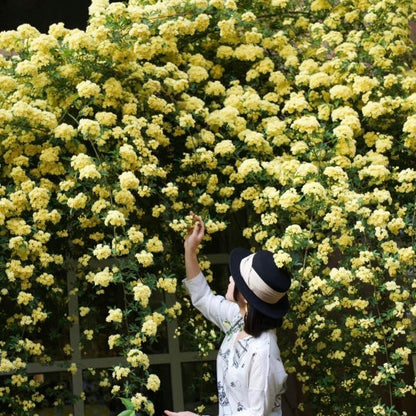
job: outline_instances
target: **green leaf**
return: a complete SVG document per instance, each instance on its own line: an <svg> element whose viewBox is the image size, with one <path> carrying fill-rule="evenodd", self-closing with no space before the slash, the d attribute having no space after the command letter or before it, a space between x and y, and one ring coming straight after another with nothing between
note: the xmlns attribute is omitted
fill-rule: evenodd
<svg viewBox="0 0 416 416"><path fill-rule="evenodd" d="M120 399L126 408L126 409L130 410L134 410L134 406L129 398L120 398ZM128 415L124 415L122 416L126 416ZM121 413L120 415L117 416L121 416Z"/></svg>
<svg viewBox="0 0 416 416"><path fill-rule="evenodd" d="M135 416L135 411L133 410L126 410L122 411L122 412L117 415L119 416Z"/></svg>

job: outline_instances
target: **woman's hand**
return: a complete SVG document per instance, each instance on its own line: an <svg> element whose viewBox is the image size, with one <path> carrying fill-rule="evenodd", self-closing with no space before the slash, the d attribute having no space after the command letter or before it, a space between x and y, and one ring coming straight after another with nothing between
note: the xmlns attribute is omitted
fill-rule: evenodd
<svg viewBox="0 0 416 416"><path fill-rule="evenodd" d="M173 412L168 410L165 410L164 413L168 416L198 416L198 415L192 412L188 411L177 412Z"/></svg>
<svg viewBox="0 0 416 416"><path fill-rule="evenodd" d="M184 242L184 247L185 251L196 252L199 245L202 241L205 231L205 227L201 217L195 214L191 210L190 214L192 217L193 223L193 227L188 228L188 232Z"/></svg>

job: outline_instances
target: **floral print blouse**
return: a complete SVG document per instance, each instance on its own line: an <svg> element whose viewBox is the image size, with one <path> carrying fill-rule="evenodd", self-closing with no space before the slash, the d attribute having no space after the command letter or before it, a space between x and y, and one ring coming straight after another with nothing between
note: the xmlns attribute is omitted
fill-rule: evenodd
<svg viewBox="0 0 416 416"><path fill-rule="evenodd" d="M213 294L203 274L201 273L193 279L185 279L184 283L191 297L192 304L208 319L220 328L225 334L224 338L217 357L217 378L219 409L219 416L237 415L242 416L281 416L281 396L285 389L287 375L280 357L280 352L277 344L276 333L272 330L264 332L257 338L248 336L236 342L236 338L243 326L243 322L238 305L227 300L222 296Z"/></svg>

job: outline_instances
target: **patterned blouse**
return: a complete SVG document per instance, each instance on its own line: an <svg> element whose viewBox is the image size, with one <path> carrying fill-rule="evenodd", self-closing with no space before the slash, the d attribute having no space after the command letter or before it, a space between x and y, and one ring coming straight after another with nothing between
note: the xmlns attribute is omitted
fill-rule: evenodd
<svg viewBox="0 0 416 416"><path fill-rule="evenodd" d="M287 376L280 355L275 330L265 331L257 338L248 336L236 342L236 338L243 325L243 321L238 305L227 300L222 296L213 294L203 274L201 272L197 277L189 280L185 278L184 283L191 297L192 304L208 319L226 333L217 357L217 378L219 409L219 416L281 416L281 396L284 392Z"/></svg>

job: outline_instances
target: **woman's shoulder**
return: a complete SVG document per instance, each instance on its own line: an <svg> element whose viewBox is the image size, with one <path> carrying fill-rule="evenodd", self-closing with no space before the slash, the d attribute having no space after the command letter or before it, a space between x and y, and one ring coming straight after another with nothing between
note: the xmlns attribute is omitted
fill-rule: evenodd
<svg viewBox="0 0 416 416"><path fill-rule="evenodd" d="M251 341L253 351L260 355L279 357L280 359L280 351L277 343L277 339L275 331L272 330L268 331L264 331L261 335L257 337L253 337Z"/></svg>
<svg viewBox="0 0 416 416"><path fill-rule="evenodd" d="M250 352L250 362L252 371L256 371L265 376L278 380L283 379L286 375L283 362L281 358L280 351L276 341L276 337L268 331L266 331L256 338L252 337L249 348Z"/></svg>
<svg viewBox="0 0 416 416"><path fill-rule="evenodd" d="M278 345L277 344L277 340L276 331L274 330L268 330L264 331L256 338L260 343L265 344L269 343Z"/></svg>

